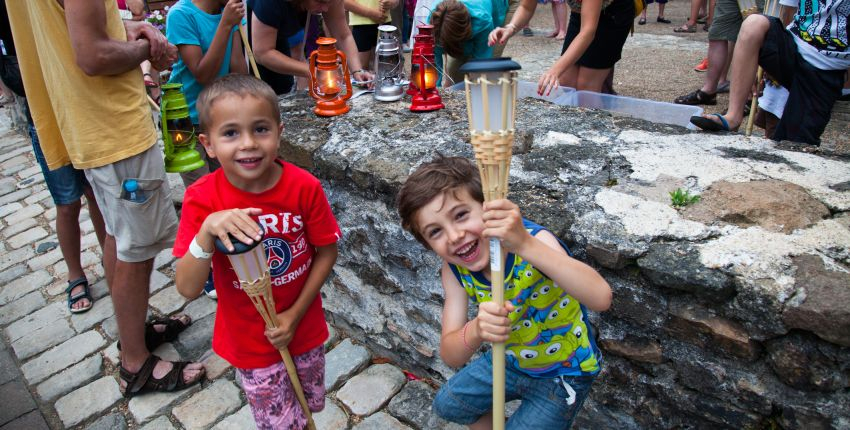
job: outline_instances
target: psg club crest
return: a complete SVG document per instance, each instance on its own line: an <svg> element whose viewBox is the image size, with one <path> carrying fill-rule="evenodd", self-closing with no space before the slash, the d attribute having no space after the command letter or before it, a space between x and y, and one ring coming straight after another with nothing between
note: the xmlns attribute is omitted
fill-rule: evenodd
<svg viewBox="0 0 850 430"><path fill-rule="evenodd" d="M267 238L264 242L268 265L271 277L275 278L283 275L291 264L293 256L289 244L284 240L277 238Z"/></svg>

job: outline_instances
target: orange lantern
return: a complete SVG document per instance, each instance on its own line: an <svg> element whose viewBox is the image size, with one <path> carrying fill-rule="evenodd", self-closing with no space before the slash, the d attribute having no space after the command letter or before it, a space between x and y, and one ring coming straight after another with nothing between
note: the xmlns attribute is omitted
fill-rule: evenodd
<svg viewBox="0 0 850 430"><path fill-rule="evenodd" d="M319 48L311 53L309 67L311 80L309 90L310 94L316 101L315 113L320 116L336 116L347 112L351 109L346 103L352 94L350 75L345 54L335 48L336 38L320 37L316 42Z"/></svg>

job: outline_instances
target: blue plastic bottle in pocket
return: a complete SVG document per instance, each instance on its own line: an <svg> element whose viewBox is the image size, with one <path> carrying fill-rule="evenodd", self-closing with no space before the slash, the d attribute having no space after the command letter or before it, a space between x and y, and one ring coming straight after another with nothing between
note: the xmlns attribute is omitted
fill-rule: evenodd
<svg viewBox="0 0 850 430"><path fill-rule="evenodd" d="M128 179L123 182L124 189L126 192L126 199L138 203L143 203L146 199L143 190L139 188L138 183L135 179Z"/></svg>

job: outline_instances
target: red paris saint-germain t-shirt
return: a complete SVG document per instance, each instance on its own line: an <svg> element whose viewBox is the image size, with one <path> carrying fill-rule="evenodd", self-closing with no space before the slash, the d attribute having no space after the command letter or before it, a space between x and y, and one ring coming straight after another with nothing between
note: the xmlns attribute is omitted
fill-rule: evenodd
<svg viewBox="0 0 850 430"><path fill-rule="evenodd" d="M316 247L337 243L341 233L319 181L308 172L289 163L278 160L283 169L279 182L271 189L261 193L249 193L238 189L229 183L221 169L200 179L186 190L178 232L173 251L174 256L180 258L187 252L190 243L209 214L227 209L252 207L261 209L263 213L255 218L265 234L263 241L270 269L272 288L277 311L288 309L298 297L309 274ZM267 367L281 360L279 353L269 342L264 334L265 324L248 295L241 290L237 277L225 255L216 251L212 259L214 280L218 298L212 346L215 352L237 368L247 369ZM298 355L322 344L328 337L320 296L318 294L300 322L288 347L291 354Z"/></svg>

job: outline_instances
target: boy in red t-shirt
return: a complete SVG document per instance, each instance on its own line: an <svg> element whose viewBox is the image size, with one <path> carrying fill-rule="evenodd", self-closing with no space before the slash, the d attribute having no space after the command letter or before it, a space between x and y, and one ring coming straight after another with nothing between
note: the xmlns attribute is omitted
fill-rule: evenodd
<svg viewBox="0 0 850 430"><path fill-rule="evenodd" d="M186 190L178 233L173 252L178 258L175 283L179 293L191 299L200 294L211 263L219 297L212 343L214 351L237 368L258 428L303 428L306 423L277 349L287 347L292 355L311 411L321 411L324 406L324 363L323 344L328 336L319 291L336 260L340 231L319 181L309 173L276 157L282 128L276 94L265 82L246 75L227 75L215 81L201 92L197 104L202 132L199 137L209 156L219 160L222 168L201 178ZM247 244L262 239L268 259L279 328L266 331L263 320L247 295L243 292L226 256L213 250L216 237L232 250L228 234Z"/></svg>

